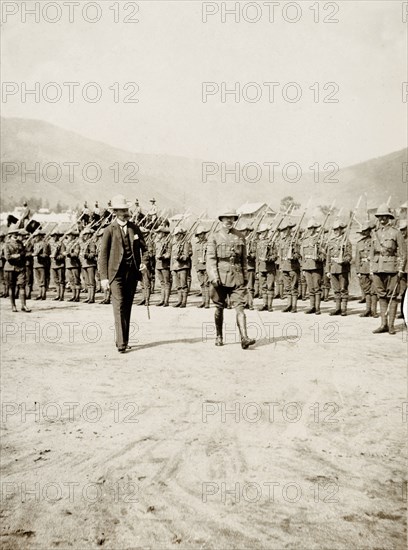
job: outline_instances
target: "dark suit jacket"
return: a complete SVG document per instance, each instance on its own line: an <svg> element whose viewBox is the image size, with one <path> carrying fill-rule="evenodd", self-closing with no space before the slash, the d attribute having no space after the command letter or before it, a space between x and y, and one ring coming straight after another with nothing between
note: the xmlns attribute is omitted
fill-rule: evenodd
<svg viewBox="0 0 408 550"><path fill-rule="evenodd" d="M115 219L105 230L102 236L98 266L101 279L108 279L111 284L119 269L124 253L122 230ZM129 221L127 227L132 250L132 254L137 273L138 280L141 280L141 275L139 269L142 256L146 250L146 246L144 238L140 230L137 225Z"/></svg>

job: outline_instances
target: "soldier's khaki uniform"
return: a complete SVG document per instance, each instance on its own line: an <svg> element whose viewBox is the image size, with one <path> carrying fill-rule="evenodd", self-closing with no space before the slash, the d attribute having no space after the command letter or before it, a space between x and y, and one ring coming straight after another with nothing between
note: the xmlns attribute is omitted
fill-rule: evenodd
<svg viewBox="0 0 408 550"><path fill-rule="evenodd" d="M185 308L186 306L188 294L188 275L191 268L191 263L190 259L192 254L191 242L184 240L184 232L179 234L183 236L181 240L174 239L171 246L171 264L170 266L173 277L173 283L178 292L178 300L174 307L178 307Z"/></svg>
<svg viewBox="0 0 408 550"><path fill-rule="evenodd" d="M80 252L80 248L77 240L73 239L65 244L65 250L64 254L66 259L65 263L66 269L66 273L68 274L68 278L73 295L69 301L76 302L80 302L80 294L81 286L80 271L81 267L79 257Z"/></svg>
<svg viewBox="0 0 408 550"><path fill-rule="evenodd" d="M204 230L200 233L201 229L197 229L196 234L198 241L195 246L195 252L194 256L195 262L195 267L199 284L201 289L202 297L202 302L197 306L200 308L210 308L210 284L209 279L206 268L207 258L207 237L199 238L200 235L204 235Z"/></svg>
<svg viewBox="0 0 408 550"><path fill-rule="evenodd" d="M273 307L274 287L276 272L276 266L275 262L278 256L276 247L269 236L265 232L261 232L262 226L259 231L261 235L257 243L256 264L256 269L259 281L260 291L262 293L263 305L259 308L261 311L266 310L272 313Z"/></svg>
<svg viewBox="0 0 408 550"><path fill-rule="evenodd" d="M355 266L356 272L359 278L360 287L366 303L366 311L359 316L366 317L372 316L373 312L375 316L377 298L374 287L371 274L370 273L370 261L372 242L371 233L363 236L356 244L355 259ZM365 225L366 229L368 231L369 227Z"/></svg>
<svg viewBox="0 0 408 550"><path fill-rule="evenodd" d="M33 254L33 265L36 283L39 288L40 292L36 299L39 300L39 299L44 300L46 299L47 282L47 272L49 268L50 247L48 242L40 241L34 243Z"/></svg>
<svg viewBox="0 0 408 550"><path fill-rule="evenodd" d="M21 311L30 312L26 305L26 301L25 288L26 284L25 263L25 248L18 236L17 239L10 237L5 246L5 261L4 272L8 282L8 288L12 309L15 313L17 311L15 301L18 293L21 303ZM18 232L14 230L9 232L14 234Z"/></svg>
<svg viewBox="0 0 408 550"><path fill-rule="evenodd" d="M304 274L309 294L310 307L305 313L311 313L320 314L320 306L322 289L321 289L323 273L324 254L320 242L320 235L317 233L313 235L305 235L302 240L300 249L301 261L301 268Z"/></svg>
<svg viewBox="0 0 408 550"><path fill-rule="evenodd" d="M388 332L395 335L394 323L397 309L398 288L399 282L399 274L402 274L406 264L407 258L406 244L400 231L387 223L385 226L381 226L372 232L372 245L370 261L370 270L373 275L373 284L380 304L381 326L373 332L375 333ZM378 210L376 216L382 216L393 217L386 205L381 205Z"/></svg>
<svg viewBox="0 0 408 550"><path fill-rule="evenodd" d="M169 228L162 227L157 230L157 236L154 243L155 251L155 259L156 269L161 287L161 299L157 305L167 307L169 304L169 300L171 288L170 269L171 247L171 242L169 236Z"/></svg>
<svg viewBox="0 0 408 550"><path fill-rule="evenodd" d="M90 240L79 242L79 259L86 288L88 293L88 297L85 303L95 303L96 280L97 256L96 244L93 240L89 239Z"/></svg>
<svg viewBox="0 0 408 550"><path fill-rule="evenodd" d="M327 248L327 272L331 275L330 279L336 303L334 314L339 314L340 312L344 315L346 314L349 294L348 290L349 286L350 268L350 263L352 259L352 246L349 240L344 241L344 235L339 235L331 238L328 243Z"/></svg>
<svg viewBox="0 0 408 550"><path fill-rule="evenodd" d="M56 288L57 292L57 296L53 299L56 301L64 301L65 285L65 246L63 242L59 240L53 240L50 244L50 263L51 271Z"/></svg>
<svg viewBox="0 0 408 550"><path fill-rule="evenodd" d="M245 235L234 228L228 229L223 226L209 237L207 251L207 271L211 284L210 296L216 306L215 315L215 321L217 337L215 345L223 345L222 331L223 327L223 311L227 304L227 297L230 297L231 304L236 310L236 320L241 336L241 348L246 349L256 341L247 337L246 318L244 311L246 300L248 277L247 255ZM229 212L219 217L220 222L224 218L233 218L237 221L238 215L234 212Z"/></svg>
<svg viewBox="0 0 408 550"><path fill-rule="evenodd" d="M283 276L284 289L287 297L287 306L282 311L297 313L297 303L299 290L300 268L299 257L300 259L300 247L298 242L292 242L292 235L282 235L280 239L279 260L279 266ZM283 226L282 231L288 228L284 227Z"/></svg>

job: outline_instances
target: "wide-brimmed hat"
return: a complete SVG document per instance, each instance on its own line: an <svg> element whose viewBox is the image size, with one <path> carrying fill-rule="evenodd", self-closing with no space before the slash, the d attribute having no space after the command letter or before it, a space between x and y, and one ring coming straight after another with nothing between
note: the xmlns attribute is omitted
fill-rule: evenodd
<svg viewBox="0 0 408 550"><path fill-rule="evenodd" d="M313 228L317 228L321 226L321 225L315 218L311 218L308 222L307 225L307 229Z"/></svg>
<svg viewBox="0 0 408 550"><path fill-rule="evenodd" d="M279 229L282 230L289 229L287 228L292 228L296 226L296 222L293 220L289 218L285 220L284 220L281 225Z"/></svg>
<svg viewBox="0 0 408 550"><path fill-rule="evenodd" d="M345 228L348 225L341 220L338 219L334 221L332 228L333 229Z"/></svg>
<svg viewBox="0 0 408 550"><path fill-rule="evenodd" d="M376 217L383 216L387 216L393 219L394 219L394 215L392 214L390 209L388 205L385 203L384 203L379 206L375 215Z"/></svg>
<svg viewBox="0 0 408 550"><path fill-rule="evenodd" d="M262 224L258 227L257 232L258 233L262 233L269 230L269 228L268 224L264 223L265 224Z"/></svg>
<svg viewBox="0 0 408 550"><path fill-rule="evenodd" d="M111 206L110 206L113 210L118 209L129 209L129 205L126 199L123 195L115 195L111 200Z"/></svg>
<svg viewBox="0 0 408 550"><path fill-rule="evenodd" d="M38 229L33 233L33 237L42 236L46 235L46 232L42 229Z"/></svg>
<svg viewBox="0 0 408 550"><path fill-rule="evenodd" d="M70 235L77 236L79 235L79 232L75 229L71 229L70 231L66 233L66 235Z"/></svg>
<svg viewBox="0 0 408 550"><path fill-rule="evenodd" d="M400 230L406 229L407 227L407 220L400 220L399 227Z"/></svg>
<svg viewBox="0 0 408 550"><path fill-rule="evenodd" d="M19 230L17 226L16 225L12 225L8 228L7 235L13 235L19 234Z"/></svg>
<svg viewBox="0 0 408 550"><path fill-rule="evenodd" d="M195 231L195 235L197 236L204 233L208 233L209 231L209 229L206 229L203 225L199 225L196 229Z"/></svg>
<svg viewBox="0 0 408 550"><path fill-rule="evenodd" d="M173 234L174 235L181 234L185 234L186 232L186 231L183 227L179 226L178 226L174 229Z"/></svg>
<svg viewBox="0 0 408 550"><path fill-rule="evenodd" d="M60 236L64 233L62 231L58 229L55 229L51 232L51 236Z"/></svg>
<svg viewBox="0 0 408 550"><path fill-rule="evenodd" d="M369 221L365 221L361 226L361 228L356 232L358 233L362 233L367 231L371 231L374 227L374 226L373 222Z"/></svg>
<svg viewBox="0 0 408 550"><path fill-rule="evenodd" d="M84 229L81 234L83 235L92 234L94 233L94 230L90 228L84 228Z"/></svg>
<svg viewBox="0 0 408 550"><path fill-rule="evenodd" d="M168 227L164 226L160 226L156 229L156 233L170 233L170 231Z"/></svg>
<svg viewBox="0 0 408 550"><path fill-rule="evenodd" d="M221 218L226 217L232 217L236 220L235 221L237 220L239 216L236 210L232 209L231 210L225 211L218 216L218 218L221 222Z"/></svg>

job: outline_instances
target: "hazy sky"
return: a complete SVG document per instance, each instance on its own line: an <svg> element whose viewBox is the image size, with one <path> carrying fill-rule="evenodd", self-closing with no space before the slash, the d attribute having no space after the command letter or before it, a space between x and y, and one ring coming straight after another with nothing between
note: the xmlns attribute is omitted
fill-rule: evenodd
<svg viewBox="0 0 408 550"><path fill-rule="evenodd" d="M407 146L407 103L402 103L402 82L407 80L407 24L402 21L402 1L340 1L337 15L333 13L336 3L320 2L320 23L314 22L313 2L297 1L302 13L298 22L289 24L283 17L293 19L301 13L281 2L275 9L275 22L270 22L270 8L260 1L256 13L253 3L240 2L248 7L238 23L229 15L224 24L220 19L224 5L231 9L236 2L210 2L208 9L219 9L203 24L201 0L119 2L119 23L114 23L115 1L100 1L101 20L94 24L84 21L80 11L86 2L75 8L75 22L69 23L69 9L65 5L58 23L48 23L41 11L39 24L28 14L26 23L22 22L23 5L32 9L35 2L2 2L2 82L17 82L19 93L3 98L2 115L41 119L124 149L146 153L159 153L213 160L268 161L309 163L333 161L343 166L398 150ZM236 101L230 95L223 104L219 93L202 102L202 82L226 83L229 87L238 81L242 88L248 81L259 85L247 89L249 97L261 89L262 95L258 102ZM30 89L38 81L42 90L48 82L58 82L64 92L58 103L36 102L29 96L22 102L20 92L23 81ZM139 103L113 103L113 92L107 88L115 83L137 82ZM103 91L102 101L92 104L81 98L82 85L92 81L99 83ZM289 82L297 82L303 97L295 104L282 99L282 86ZM322 99L334 88L321 89L326 82L337 82L339 103L323 103ZM62 82L80 82L73 104L68 102L68 90ZM279 82L274 103L269 102L269 89L263 82ZM137 3L139 23L122 23L126 15L132 17L133 5ZM48 4L45 17L53 18L57 12L51 2L38 2L42 9ZM314 103L310 86L319 82L320 102ZM323 23L323 17L340 19L338 23ZM254 19L257 12L260 21L251 24L242 18ZM89 6L87 14L92 18L97 11ZM5 11L20 10L6 19Z"/></svg>

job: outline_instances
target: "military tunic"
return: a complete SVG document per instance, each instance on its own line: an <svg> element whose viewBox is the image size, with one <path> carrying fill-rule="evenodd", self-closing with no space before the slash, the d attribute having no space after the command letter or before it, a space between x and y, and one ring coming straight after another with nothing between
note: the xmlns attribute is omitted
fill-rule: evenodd
<svg viewBox="0 0 408 550"><path fill-rule="evenodd" d="M320 241L320 236L317 232L316 234L304 236L302 240L300 248L301 262L301 267L305 277L307 286L310 296L320 295L322 286L323 268L324 254L321 248Z"/></svg>
<svg viewBox="0 0 408 550"><path fill-rule="evenodd" d="M355 268L358 275L361 289L364 296L375 294L374 287L370 273L370 259L372 243L371 235L367 236L363 236L356 244L355 259Z"/></svg>
<svg viewBox="0 0 408 550"><path fill-rule="evenodd" d="M388 224L375 230L372 234L373 239L370 260L370 270L373 275L373 282L378 298L391 298L392 293L394 299L398 298L396 289L398 282L398 272L403 272L407 257L407 253L406 244L400 231Z"/></svg>
<svg viewBox="0 0 408 550"><path fill-rule="evenodd" d="M331 284L336 300L340 300L343 299L347 301L348 295L350 264L352 257L352 246L349 240L344 243L344 235L335 236L329 240L327 247L327 271L332 275L330 276Z"/></svg>

